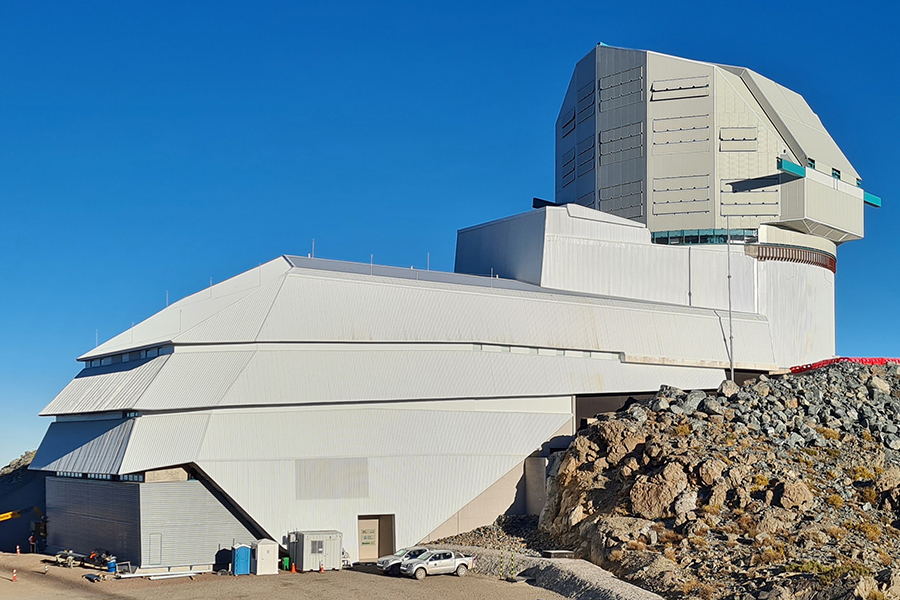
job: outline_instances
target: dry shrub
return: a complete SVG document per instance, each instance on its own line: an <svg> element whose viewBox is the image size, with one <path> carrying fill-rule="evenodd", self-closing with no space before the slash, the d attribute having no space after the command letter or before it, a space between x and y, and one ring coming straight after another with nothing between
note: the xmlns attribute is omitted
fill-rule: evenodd
<svg viewBox="0 0 900 600"><path fill-rule="evenodd" d="M867 502L873 505L875 504L878 498L878 494L873 487L866 487L859 491L860 498L863 502Z"/></svg>
<svg viewBox="0 0 900 600"><path fill-rule="evenodd" d="M613 562L620 562L624 556L624 552L618 549L612 551L609 555L609 560Z"/></svg>
<svg viewBox="0 0 900 600"><path fill-rule="evenodd" d="M710 515L719 515L722 510L722 505L718 504L712 505L713 504L708 504L701 507L700 510L702 513Z"/></svg>
<svg viewBox="0 0 900 600"><path fill-rule="evenodd" d="M873 441L873 437L871 433L868 429L864 429L862 432L861 437L866 441Z"/></svg>
<svg viewBox="0 0 900 600"><path fill-rule="evenodd" d="M636 540L632 540L627 543L627 547L631 550L639 551L643 551L647 549L647 545L642 541Z"/></svg>
<svg viewBox="0 0 900 600"><path fill-rule="evenodd" d="M824 529L825 533L837 540L843 539L846 535L847 531L843 528L835 526L831 526Z"/></svg>
<svg viewBox="0 0 900 600"><path fill-rule="evenodd" d="M737 519L736 523L740 529L741 532L750 536L751 537L755 537L758 533L757 526L753 518L748 514L743 514Z"/></svg>
<svg viewBox="0 0 900 600"><path fill-rule="evenodd" d="M867 595L867 600L886 600L886 595L882 592L877 590L873 590Z"/></svg>
<svg viewBox="0 0 900 600"><path fill-rule="evenodd" d="M756 565L768 565L778 563L784 561L785 557L783 549L779 548L766 548L761 552L754 554L751 560L751 564Z"/></svg>
<svg viewBox="0 0 900 600"><path fill-rule="evenodd" d="M766 475L758 474L753 476L753 484L760 488L764 488L768 487L770 482L769 478Z"/></svg>
<svg viewBox="0 0 900 600"><path fill-rule="evenodd" d="M659 542L663 544L678 544L684 539L683 535L679 534L673 530L666 530L659 535Z"/></svg>
<svg viewBox="0 0 900 600"><path fill-rule="evenodd" d="M879 557L879 561L886 567L891 565L893 561L893 557L882 548L877 548L876 551Z"/></svg>
<svg viewBox="0 0 900 600"><path fill-rule="evenodd" d="M862 534L870 541L875 541L881 536L881 529L879 526L872 523L859 523L854 527L858 532Z"/></svg>
<svg viewBox="0 0 900 600"><path fill-rule="evenodd" d="M839 432L833 429L826 427L818 427L816 431L826 439L837 440L841 437Z"/></svg>
<svg viewBox="0 0 900 600"><path fill-rule="evenodd" d="M836 509L841 509L844 505L844 500L840 495L836 494L832 494L826 498L826 503Z"/></svg>
<svg viewBox="0 0 900 600"><path fill-rule="evenodd" d="M875 479L875 474L868 468L864 466L855 466L849 470L849 474L854 481L871 480Z"/></svg>
<svg viewBox="0 0 900 600"><path fill-rule="evenodd" d="M682 437L686 437L690 435L692 431L691 427L688 423L683 423L678 425L674 428L674 432L676 436Z"/></svg>
<svg viewBox="0 0 900 600"><path fill-rule="evenodd" d="M677 553L675 547L670 545L665 548L663 555L668 559L675 562L677 557Z"/></svg>
<svg viewBox="0 0 900 600"><path fill-rule="evenodd" d="M697 536L691 536L688 538L690 545L694 548L699 549L703 549L709 546L709 544L705 537Z"/></svg>
<svg viewBox="0 0 900 600"><path fill-rule="evenodd" d="M694 593L704 600L709 600L715 596L716 588L710 584L706 583L702 583L698 578L691 578L682 585L682 594L689 594Z"/></svg>
<svg viewBox="0 0 900 600"><path fill-rule="evenodd" d="M815 561L808 561L803 563L791 563L784 566L786 572L815 574L821 583L828 584L843 577L849 573L858 577L868 576L872 573L865 566L855 563L846 563L839 565L835 565L827 566Z"/></svg>

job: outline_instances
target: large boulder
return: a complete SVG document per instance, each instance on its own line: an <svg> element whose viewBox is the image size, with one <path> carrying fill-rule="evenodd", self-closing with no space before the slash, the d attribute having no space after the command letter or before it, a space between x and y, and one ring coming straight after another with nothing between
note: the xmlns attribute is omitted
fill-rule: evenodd
<svg viewBox="0 0 900 600"><path fill-rule="evenodd" d="M741 389L734 381L730 380L724 380L720 385L718 389L718 395L725 397L729 399L736 395Z"/></svg>
<svg viewBox="0 0 900 600"><path fill-rule="evenodd" d="M605 459L610 466L614 466L626 456L646 441L646 433L639 425L619 420L610 420L596 423L592 436L599 440L606 450Z"/></svg>
<svg viewBox="0 0 900 600"><path fill-rule="evenodd" d="M805 483L801 481L788 481L778 485L775 491L776 501L782 508L790 510L794 509L803 510L814 500L814 496Z"/></svg>
<svg viewBox="0 0 900 600"><path fill-rule="evenodd" d="M727 466L723 461L713 458L714 459L709 459L700 464L697 470L697 474L701 482L706 486L712 486L721 475L724 470Z"/></svg>
<svg viewBox="0 0 900 600"><path fill-rule="evenodd" d="M681 465L675 462L669 462L657 473L651 476L643 475L638 476L630 492L630 497L633 513L646 519L659 519L674 516L672 506L675 500L688 486L688 479Z"/></svg>

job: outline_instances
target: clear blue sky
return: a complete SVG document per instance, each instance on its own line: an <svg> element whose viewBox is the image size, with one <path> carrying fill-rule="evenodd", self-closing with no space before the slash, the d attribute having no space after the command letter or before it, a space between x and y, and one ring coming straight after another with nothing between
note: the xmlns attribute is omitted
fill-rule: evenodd
<svg viewBox="0 0 900 600"><path fill-rule="evenodd" d="M0 3L0 409L0 464L37 445L49 421L35 416L80 369L74 358L93 346L96 329L102 342L164 307L167 289L173 300L285 253L307 254L315 237L316 256L395 265L424 267L427 251L433 268L452 271L456 229L529 209L532 196L553 198L553 125L574 63L598 42L750 67L804 95L862 176L867 189L884 197L884 209L866 209L866 239L840 248L837 297L837 352L846 355L900 355L897 268L898 191L898 17L889 3L791 5L708 2L372 2L40 2L8 0Z"/></svg>

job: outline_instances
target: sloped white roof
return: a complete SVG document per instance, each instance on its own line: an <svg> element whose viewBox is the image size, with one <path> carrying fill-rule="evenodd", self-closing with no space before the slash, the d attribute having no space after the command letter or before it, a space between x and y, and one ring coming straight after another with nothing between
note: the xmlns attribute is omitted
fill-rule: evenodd
<svg viewBox="0 0 900 600"><path fill-rule="evenodd" d="M817 169L828 172L828 167L839 169L844 180L854 184L859 175L826 129L817 115L801 95L747 68L722 65L716 65L741 77L795 155L800 158L804 167L810 157L816 160Z"/></svg>
<svg viewBox="0 0 900 600"><path fill-rule="evenodd" d="M722 349L720 316L714 310L551 290L519 282L462 275L383 268L387 275L352 272L362 264L340 263L354 268L336 270L332 262L288 257L268 263L201 293L174 304L81 357L87 359L136 348L171 343L179 345L252 343L367 342L450 342L503 344L537 347L606 351L692 362L720 360ZM773 365L767 321L759 315L736 312L735 319L750 334L741 346L747 349L740 361L756 365ZM271 278L260 277L259 270L277 273ZM229 286L244 283L236 291Z"/></svg>
<svg viewBox="0 0 900 600"><path fill-rule="evenodd" d="M98 373L77 377L41 412L42 416L115 411L168 411L200 408L354 403L364 401L386 402L425 399L487 398L654 391L662 382L690 389L716 387L728 362L724 349L710 358L715 364L694 368L662 364L621 363L614 355L603 357L560 356L486 351L458 346L423 348L408 347L317 345L213 350L181 351L140 363L84 370Z"/></svg>

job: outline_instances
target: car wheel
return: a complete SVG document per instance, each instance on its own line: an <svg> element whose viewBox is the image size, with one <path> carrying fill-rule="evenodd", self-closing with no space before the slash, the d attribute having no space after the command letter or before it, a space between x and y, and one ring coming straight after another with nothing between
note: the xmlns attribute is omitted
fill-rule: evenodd
<svg viewBox="0 0 900 600"><path fill-rule="evenodd" d="M424 568L420 568L415 571L415 578L418 580L423 580L426 576L427 574L425 569Z"/></svg>
<svg viewBox="0 0 900 600"><path fill-rule="evenodd" d="M389 574L393 576L399 576L400 574L400 566L399 564L395 564L391 566L389 570Z"/></svg>
<svg viewBox="0 0 900 600"><path fill-rule="evenodd" d="M465 564L461 564L457 567L456 572L457 576L462 577L466 575L468 570L467 566Z"/></svg>

